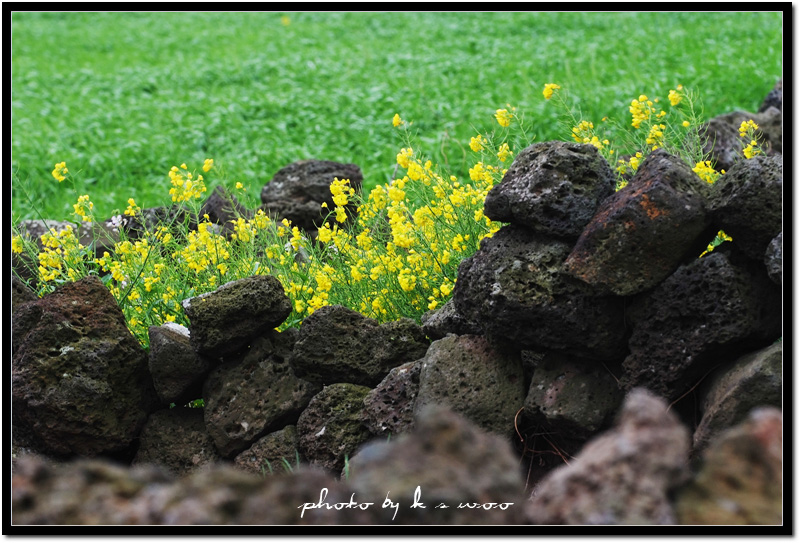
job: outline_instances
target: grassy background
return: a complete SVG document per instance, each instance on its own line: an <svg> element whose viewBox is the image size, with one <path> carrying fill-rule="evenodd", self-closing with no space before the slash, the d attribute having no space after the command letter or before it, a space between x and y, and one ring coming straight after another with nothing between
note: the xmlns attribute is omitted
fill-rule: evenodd
<svg viewBox="0 0 800 543"><path fill-rule="evenodd" d="M541 97L543 83L556 82L566 89L586 118L596 121L607 115L625 121L630 100L642 93L663 98L679 83L700 92L707 118L736 109L755 111L782 72L782 13L226 13L14 13L12 19L12 199L14 219L36 217L23 187L46 218L67 218L77 195L49 175L56 162L65 161L77 179L78 194L90 193L98 219L108 217L132 196L142 208L168 203L168 169L183 162L198 169L209 156L222 166L229 182L243 181L253 199L277 170L296 160L314 158L356 163L364 170L366 187L386 182L394 171L395 154L403 144L390 121L395 112L414 123L415 147L458 175L466 175L466 144L476 132L495 129L493 111L509 102L520 109L539 141L569 138L559 123L560 111Z"/></svg>

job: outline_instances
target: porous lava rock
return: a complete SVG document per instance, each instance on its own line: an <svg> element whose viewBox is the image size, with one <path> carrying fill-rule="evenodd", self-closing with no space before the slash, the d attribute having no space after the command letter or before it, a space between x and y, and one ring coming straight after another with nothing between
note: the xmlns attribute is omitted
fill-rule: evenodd
<svg viewBox="0 0 800 543"><path fill-rule="evenodd" d="M373 389L365 397L361 420L371 433L378 436L395 436L408 431L413 428L414 418L414 406L419 390L419 377L421 366L421 361L414 361L403 364L392 369L386 377Z"/></svg>
<svg viewBox="0 0 800 543"><path fill-rule="evenodd" d="M436 340L444 337L449 334L462 335L482 335L482 331L478 325L469 321L459 314L451 297L447 302L437 309L424 313L421 318L423 333L431 340Z"/></svg>
<svg viewBox="0 0 800 543"><path fill-rule="evenodd" d="M499 524L520 524L526 522L524 484L518 464L508 440L484 431L464 417L443 406L429 406L418 414L413 431L390 441L383 439L373 441L363 447L351 458L348 484L361 501L376 502L371 509L371 523L394 524L448 524L452 525ZM398 507L379 507L387 497ZM423 504L412 508L413 503Z"/></svg>
<svg viewBox="0 0 800 543"><path fill-rule="evenodd" d="M768 93L758 111L760 113L765 111L771 107L774 107L782 112L783 108L782 92L783 88L783 80L781 77L776 83L772 90Z"/></svg>
<svg viewBox="0 0 800 543"><path fill-rule="evenodd" d="M615 378L603 364L596 361L583 359L555 352L548 352L534 367L530 383L524 403L524 416L528 421L556 430L560 436L569 439L585 440L599 431L609 422L618 411L624 396Z"/></svg>
<svg viewBox="0 0 800 543"><path fill-rule="evenodd" d="M301 463L305 463L306 459L299 454L297 433L295 425L287 425L286 427L266 435L255 442L251 447L237 455L234 460L234 465L242 470L263 476L290 473L299 468Z"/></svg>
<svg viewBox="0 0 800 543"><path fill-rule="evenodd" d="M551 141L531 145L519 153L499 184L495 185L485 197L484 214L493 220L524 226L538 233L571 239L576 239L594 214L599 201L614 193L614 175L607 162L593 145L556 141Z"/></svg>
<svg viewBox="0 0 800 543"><path fill-rule="evenodd" d="M724 431L744 421L752 410L759 407L769 406L782 407L782 380L782 341L768 347L741 357L712 375L705 388L701 407L703 415L693 437L695 454L706 447L713 439Z"/></svg>
<svg viewBox="0 0 800 543"><path fill-rule="evenodd" d="M280 282L276 277L267 275L257 275L226 283L213 291L183 301L184 311L190 321L189 327L192 344L201 355L214 358L233 353L245 346L251 339L259 336L279 326L291 314L291 303Z"/></svg>
<svg viewBox="0 0 800 543"><path fill-rule="evenodd" d="M783 219L783 172L781 156L767 156L759 155L747 160L739 161L723 176L714 184L710 205L714 223L720 229L733 238L733 243L737 246L751 259L763 261L766 250L771 241L782 231Z"/></svg>
<svg viewBox="0 0 800 543"><path fill-rule="evenodd" d="M530 516L536 524L674 524L676 519L670 499L670 493L688 479L689 433L674 413L668 412L666 402L643 389L635 389L628 394L613 428L591 440L569 464L556 469L546 476L534 490L529 505Z"/></svg>
<svg viewBox="0 0 800 543"><path fill-rule="evenodd" d="M419 414L425 406L433 404L445 405L469 419L483 429L505 436L510 436L513 432L515 414L523 404L525 396L525 386L519 352L506 352L493 346L483 336L461 336L449 335L444 338L433 342L421 362L418 392L413 412Z"/></svg>
<svg viewBox="0 0 800 543"><path fill-rule="evenodd" d="M128 328L115 299L99 278L90 276L78 281L66 284L40 299L18 306L12 319L12 423L25 439L30 439L34 449L46 454L96 456L103 454L126 454L146 419L155 397L147 367L147 356Z"/></svg>
<svg viewBox="0 0 800 543"><path fill-rule="evenodd" d="M316 310L303 321L290 361L299 376L310 381L323 384L345 382L374 387L388 374L389 370L406 362L417 360L423 356L429 344L418 324L407 318L382 324L355 311L340 305L329 305Z"/></svg>
<svg viewBox="0 0 800 543"><path fill-rule="evenodd" d="M634 328L629 341L630 353L623 363L622 385L627 389L643 386L668 399L675 400L718 364L720 356L760 348L779 338L781 331L781 302L780 289L770 281L761 265L750 265L747 260L719 249L682 266L658 286L631 306L629 313Z"/></svg>
<svg viewBox="0 0 800 543"><path fill-rule="evenodd" d="M189 331L186 327L175 323L166 323L160 326L150 326L149 331L149 354L148 365L155 389L162 404L183 403L200 397L202 393L202 383L211 366L211 362L207 357L198 356L190 342Z"/></svg>
<svg viewBox="0 0 800 543"><path fill-rule="evenodd" d="M157 464L171 473L178 475L189 473L198 469L205 468L221 460L213 441L206 430L202 408L175 407L160 410L151 414L139 435L139 448L131 465L150 464Z"/></svg>
<svg viewBox="0 0 800 543"><path fill-rule="evenodd" d="M704 156L709 156L715 170L728 172L735 164L744 160L743 149L748 142L740 135L739 128L743 122L753 120L759 128L755 130L756 138L760 145L765 148L770 155L782 153L782 113L778 108L770 107L759 113L752 113L744 111L736 111L724 114L713 118L699 128L699 136L704 143L703 150Z"/></svg>
<svg viewBox="0 0 800 543"><path fill-rule="evenodd" d="M592 358L613 359L625 355L624 303L622 299L614 296L595 296L590 286L564 272L564 263L572 248L571 243L533 233L523 227L509 225L502 227L492 238L482 240L480 250L460 264L453 295L457 311L467 319L474 322L498 343L504 341L512 343L522 349L554 349Z"/></svg>
<svg viewBox="0 0 800 543"><path fill-rule="evenodd" d="M360 420L364 399L370 391L368 387L347 383L336 383L325 387L314 397L300 416L297 422L299 452L306 457L311 464L337 474L343 471L346 457L352 456L358 447L372 436Z"/></svg>
<svg viewBox="0 0 800 543"><path fill-rule="evenodd" d="M204 415L206 427L221 455L226 458L231 458L251 446L256 440L269 433L295 423L300 414L320 387L297 377L287 360L291 345L286 345L284 334L274 332L268 336L254 340L242 359L227 361L210 372L202 389L205 402Z"/></svg>
<svg viewBox="0 0 800 543"><path fill-rule="evenodd" d="M771 280L778 285L782 285L782 272L783 264L782 259L783 237L782 232L772 240L767 248L764 259L768 274Z"/></svg>
<svg viewBox="0 0 800 543"><path fill-rule="evenodd" d="M12 275L12 290L11 295L12 309L12 313L15 311L16 307L24 303L38 299L37 295L16 275Z"/></svg>
<svg viewBox="0 0 800 543"><path fill-rule="evenodd" d="M783 477L782 444L782 415L779 409L772 407L754 409L745 421L725 432L712 442L704 454L701 470L690 484L678 494L675 507L680 524L702 525L779 525L784 523L782 498L786 488Z"/></svg>
<svg viewBox="0 0 800 543"><path fill-rule="evenodd" d="M262 209L267 215L290 220L292 224L308 232L314 231L322 224L327 213L334 208L333 196L329 188L334 179L350 180L350 186L357 192L361 190L363 175L360 168L356 165L324 160L302 160L288 165L280 169L262 189L261 193ZM354 216L355 206L349 204L346 208L350 217ZM327 210L321 207L323 203L327 203Z"/></svg>
<svg viewBox="0 0 800 543"><path fill-rule="evenodd" d="M654 287L673 272L689 254L700 254L707 241L710 217L705 209L709 188L682 160L659 149L651 153L642 164L629 184L604 201L581 235L566 261L564 266L569 273L591 285L600 293L628 296Z"/></svg>

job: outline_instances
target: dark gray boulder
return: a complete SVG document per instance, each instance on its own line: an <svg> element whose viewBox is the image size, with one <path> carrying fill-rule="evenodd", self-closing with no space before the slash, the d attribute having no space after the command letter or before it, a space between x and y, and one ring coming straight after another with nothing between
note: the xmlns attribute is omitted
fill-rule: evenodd
<svg viewBox="0 0 800 543"><path fill-rule="evenodd" d="M268 434L256 441L251 447L237 455L234 460L234 465L245 471L264 476L291 473L300 468L300 463L305 463L306 459L299 454L297 433L295 425L288 425L282 429Z"/></svg>
<svg viewBox="0 0 800 543"><path fill-rule="evenodd" d="M34 449L48 455L66 455L77 454L90 457L105 454L127 454L153 406L154 395L145 352L130 332L115 299L98 277L90 276L75 282L66 284L40 299L19 306L12 318L11 402L12 422L24 440L30 440Z"/></svg>
<svg viewBox="0 0 800 543"><path fill-rule="evenodd" d="M300 414L307 406L319 387L297 377L286 359L292 346L285 344L284 335L274 332L269 336L256 339L241 360L231 360L212 370L204 383L203 396L205 402L204 415L206 427L221 455L226 458L231 458L249 447L262 436L296 422Z"/></svg>
<svg viewBox="0 0 800 543"><path fill-rule="evenodd" d="M783 263L782 259L783 239L782 232L772 240L767 248L764 259L768 274L771 280L778 285L782 285L782 275Z"/></svg>
<svg viewBox="0 0 800 543"><path fill-rule="evenodd" d="M645 296L640 297L630 308L629 315L634 326L629 342L630 353L623 363L622 385L627 389L643 386L670 400L676 400L713 368L722 355L761 348L781 336L781 291L770 281L761 265L751 264L740 257L736 259L719 248L713 252L684 265Z"/></svg>
<svg viewBox="0 0 800 543"><path fill-rule="evenodd" d="M625 354L625 333L623 299L612 296L595 296L590 286L564 272L564 263L572 248L572 243L536 234L522 227L510 225L502 228L491 238L482 240L480 250L460 264L453 297L458 313L479 326L498 343L509 341L521 349L551 349L599 359L615 359Z"/></svg>
<svg viewBox="0 0 800 543"><path fill-rule="evenodd" d="M484 214L493 220L506 222L526 227L538 233L571 239L576 239L594 214L599 202L613 193L615 177L607 162L593 145L556 141L551 141L531 145L519 153L499 184L493 187L485 197Z"/></svg>
<svg viewBox="0 0 800 543"><path fill-rule="evenodd" d="M164 404L175 403L183 403L200 397L202 393L202 383L211 366L210 360L197 354L190 343L189 330L180 324L166 323L160 326L150 326L149 331L149 343L150 347L148 365L159 400Z"/></svg>
<svg viewBox="0 0 800 543"><path fill-rule="evenodd" d="M723 176L715 183L709 204L715 225L733 238L733 243L741 249L744 254L755 260L763 261L768 245L783 229L783 162L781 156L767 156L759 155L751 159L739 161Z"/></svg>
<svg viewBox="0 0 800 543"><path fill-rule="evenodd" d="M208 467L221 460L213 441L205 429L202 409L196 408L177 407L170 409L162 409L151 414L139 435L139 448L131 465L150 464L157 464L171 473L181 475Z"/></svg>
<svg viewBox="0 0 800 543"><path fill-rule="evenodd" d="M451 297L449 300L438 309L424 313L421 318L423 333L431 340L436 340L444 337L449 334L462 335L481 335L482 331L478 325L469 321L459 314Z"/></svg>
<svg viewBox="0 0 800 543"><path fill-rule="evenodd" d="M325 387L314 397L300 416L297 422L298 444L300 453L308 459L311 464L337 474L341 473L345 465L346 458L352 456L358 447L372 436L360 420L364 400L371 389L363 386L346 383L336 383Z"/></svg>
<svg viewBox="0 0 800 543"><path fill-rule="evenodd" d="M279 220L286 218L294 225L308 232L315 231L324 221L325 216L336 207L329 188L335 177L340 180L349 179L351 187L358 193L361 189L363 175L358 165L319 160L303 160L288 165L278 171L271 180L261 190L262 209L270 216L275 216ZM350 204L346 208L350 217L355 215L355 205ZM322 203L327 203L327 209L321 207Z"/></svg>
<svg viewBox="0 0 800 543"><path fill-rule="evenodd" d="M386 377L373 389L365 397L361 420L370 432L377 436L395 436L406 432L413 428L414 418L414 407L419 390L419 378L421 366L421 361L414 361L403 364L392 369Z"/></svg>
<svg viewBox="0 0 800 543"><path fill-rule="evenodd" d="M525 396L525 388L519 352L504 352L490 344L483 336L460 336L450 335L442 339L433 342L421 362L419 380L419 389L414 408L415 414L419 414L425 406L433 404L445 405L464 416L483 429L504 436L512 436L514 429L514 416L523 404Z"/></svg>
<svg viewBox="0 0 800 543"><path fill-rule="evenodd" d="M423 356L429 346L420 326L409 318L382 324L344 306L332 305L320 308L305 319L302 323L290 362L299 376L315 383L327 384L345 382L374 387L388 374L389 370L406 362L417 360Z"/></svg>
<svg viewBox="0 0 800 543"><path fill-rule="evenodd" d="M591 221L586 227L565 262L565 268L571 275L584 281L601 293L628 296L654 287L673 272L688 255L699 254L708 242L710 219L705 208L709 187L682 160L659 149L646 158L628 185L603 202Z"/></svg>
<svg viewBox="0 0 800 543"><path fill-rule="evenodd" d="M291 304L279 280L273 276L257 275L224 284L214 291L183 301L183 309L190 321L189 329L191 342L199 354L214 358L234 353L246 345L253 339L268 332L281 324L291 313Z"/></svg>

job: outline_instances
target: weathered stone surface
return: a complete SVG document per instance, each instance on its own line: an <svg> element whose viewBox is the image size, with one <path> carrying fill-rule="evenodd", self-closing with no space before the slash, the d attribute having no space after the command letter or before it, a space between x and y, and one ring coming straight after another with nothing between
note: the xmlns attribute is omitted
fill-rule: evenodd
<svg viewBox="0 0 800 543"><path fill-rule="evenodd" d="M704 154L709 155L716 170L729 172L736 163L745 160L742 152L747 142L740 136L739 131L742 122L753 120L759 128L755 132L757 139L762 146L767 149L768 154L782 154L782 113L779 109L772 107L758 113L752 113L744 111L736 111L721 115L712 119L700 128L699 135L706 140L703 150Z"/></svg>
<svg viewBox="0 0 800 543"><path fill-rule="evenodd" d="M529 505L530 514L536 524L674 524L675 517L669 497L670 492L688 478L687 462L689 449L689 433L674 414L667 411L667 404L642 388L630 392L626 398L615 427L590 441L570 463L550 473L534 490Z"/></svg>
<svg viewBox="0 0 800 543"><path fill-rule="evenodd" d="M482 332L478 325L469 321L459 314L452 298L438 309L426 312L421 318L423 332L429 339L434 340L442 338L449 334L464 335L481 335Z"/></svg>
<svg viewBox="0 0 800 543"><path fill-rule="evenodd" d="M626 388L643 386L673 401L691 387L718 362L720 356L730 353L758 349L778 338L781 332L781 292L767 277L762 266L735 262L719 247L714 252L681 267L655 289L632 306L628 314L633 323L633 332L629 341L630 354L623 363L622 385Z"/></svg>
<svg viewBox="0 0 800 543"><path fill-rule="evenodd" d="M325 387L314 397L300 416L297 425L299 451L314 465L339 474L345 466L345 456L351 456L359 446L372 436L361 422L360 418L364 400L370 389L366 387L347 383L336 383Z"/></svg>
<svg viewBox="0 0 800 543"><path fill-rule="evenodd" d="M782 342L778 342L760 351L743 356L730 365L719 371L711 378L705 392L702 404L702 418L694 434L694 452L704 449L714 438L724 431L745 420L750 411L758 407L767 406L782 407Z"/></svg>
<svg viewBox="0 0 800 543"><path fill-rule="evenodd" d="M421 360L407 363L392 369L386 377L373 389L365 397L361 420L371 433L378 436L395 436L406 432L413 428L414 418L414 406L419 389L419 377L421 366Z"/></svg>
<svg viewBox="0 0 800 543"><path fill-rule="evenodd" d="M782 286L782 271L783 267L782 258L783 238L782 232L772 240L767 248L764 260L770 279L777 284Z"/></svg>
<svg viewBox="0 0 800 543"><path fill-rule="evenodd" d="M318 309L303 321L290 361L299 376L313 382L325 384L345 382L374 387L385 377L391 368L421 358L427 350L428 343L420 327L410 319L403 319L379 325L376 321L341 305L331 305Z"/></svg>
<svg viewBox="0 0 800 543"><path fill-rule="evenodd" d="M152 466L141 466L131 469L96 460L79 462L53 467L34 457L21 458L19 471L12 476L12 523L19 525L271 525L365 524L365 513L357 509L335 510L331 504L348 503L352 494L346 485L319 471L303 467L292 474L265 478L244 472L227 465L218 465L178 478ZM303 511L297 506L318 503L322 489L327 489L325 500L331 507Z"/></svg>
<svg viewBox="0 0 800 543"><path fill-rule="evenodd" d="M217 186L208 197L203 204L199 212L200 217L207 215L209 221L220 225L222 234L228 236L235 231L231 222L239 218L250 219L254 214L238 201L238 200L232 193L221 186Z"/></svg>
<svg viewBox="0 0 800 543"><path fill-rule="evenodd" d="M197 351L204 356L217 357L233 353L248 344L250 340L264 334L280 325L291 312L291 304L279 280L273 276L258 275L223 284L215 291L182 301L184 310L190 321L191 341Z"/></svg>
<svg viewBox="0 0 800 543"><path fill-rule="evenodd" d="M565 263L565 268L569 273L593 286L600 293L611 293L622 296L628 296L654 287L673 272L687 256L693 253L699 254L706 243L710 218L706 212L707 184L698 177L685 162L658 149L646 158L628 185L603 202L591 221L584 230Z"/></svg>
<svg viewBox="0 0 800 543"><path fill-rule="evenodd" d="M221 459L215 448L214 443L205 428L202 409L196 408L175 407L171 409L162 409L151 414L141 432L139 438L139 448L131 465L148 464L156 464L176 475L182 475L202 468L206 468Z"/></svg>
<svg viewBox="0 0 800 543"><path fill-rule="evenodd" d="M199 356L195 351L190 342L188 329L179 324L171 323L166 323L161 326L150 326L149 331L149 342L150 348L148 365L159 400L164 404L175 403L180 404L200 397L202 393L202 383L211 366L209 359Z"/></svg>
<svg viewBox="0 0 800 543"><path fill-rule="evenodd" d="M522 349L555 349L593 358L612 359L625 355L625 328L623 320L623 301L618 297L595 297L587 284L568 275L562 268L573 244L535 234L521 227L510 225L502 228L491 238L482 240L480 250L460 264L453 296L457 311L466 318L476 323L491 337L510 342Z"/></svg>
<svg viewBox="0 0 800 543"><path fill-rule="evenodd" d="M261 193L262 208L269 216L276 216L279 220L285 218L291 220L292 224L307 231L313 231L324 222L325 215L334 208L333 196L330 191L330 186L335 177L340 180L349 179L351 188L360 191L363 179L363 175L358 165L316 160L303 160L288 165L277 172L270 182L263 187ZM349 216L354 216L355 206L347 206ZM327 203L327 210L320 207L323 203Z"/></svg>
<svg viewBox="0 0 800 543"><path fill-rule="evenodd" d="M35 449L47 454L59 455L78 454L90 456L125 452L131 445L145 421L153 399L152 382L147 371L147 355L127 328L124 317L112 295L97 277L91 276L72 283L66 284L45 297L18 307L12 322L12 424L35 443Z"/></svg>
<svg viewBox="0 0 800 543"><path fill-rule="evenodd" d="M418 415L414 431L391 441L376 440L366 445L351 459L348 483L359 500L376 502L367 512L373 515L369 523L404 524L517 524L525 522L524 485L516 458L508 441L481 429L461 416L442 406L429 406ZM379 507L388 495L391 500L399 505L398 509ZM418 486L420 490L418 501L426 507L411 508ZM480 505L495 503L495 508ZM498 507L507 503L503 511ZM444 503L448 508L437 507Z"/></svg>
<svg viewBox="0 0 800 543"><path fill-rule="evenodd" d="M12 314L18 306L24 303L37 300L37 295L16 275L12 275L12 291L11 295L12 307Z"/></svg>
<svg viewBox="0 0 800 543"><path fill-rule="evenodd" d="M230 458L248 448L258 439L268 433L295 423L319 387L297 377L287 361L290 346L284 344L283 334L273 333L268 337L259 338L252 342L249 350L242 360L234 360L225 363L213 370L206 379L203 390L203 397L205 401L204 416L207 430L215 442L217 449L223 457Z"/></svg>
<svg viewBox="0 0 800 543"><path fill-rule="evenodd" d="M572 239L576 239L594 214L599 202L614 192L614 175L607 162L593 145L556 141L551 141L532 145L520 152L499 184L493 187L485 197L484 214L494 220L525 226L538 233Z"/></svg>
<svg viewBox="0 0 800 543"><path fill-rule="evenodd" d="M525 418L558 430L560 436L575 439L585 439L602 429L619 409L624 396L615 379L603 365L594 361L582 359L550 351L535 365L524 406Z"/></svg>
<svg viewBox="0 0 800 543"><path fill-rule="evenodd" d="M523 404L525 392L521 361L517 352L503 352L489 343L483 336L460 336L450 335L432 343L421 363L419 379L419 389L414 409L417 415L427 405L436 404L445 405L469 419L483 429L505 436L510 436L513 432L515 414Z"/></svg>
<svg viewBox="0 0 800 543"><path fill-rule="evenodd" d="M782 460L782 418L781 411L773 407L754 409L743 423L725 432L712 443L704 455L702 469L688 487L682 490L678 496L675 508L680 524L707 525L776 525L784 523L782 512L782 496L786 487L783 479Z"/></svg>
<svg viewBox="0 0 800 543"><path fill-rule="evenodd" d="M759 156L739 161L723 176L715 183L709 204L715 224L733 238L733 242L750 258L761 261L770 242L782 231L783 215L782 200L783 179L782 156Z"/></svg>
<svg viewBox="0 0 800 543"><path fill-rule="evenodd" d="M782 98L783 80L781 77L776 83L773 89L768 94L757 112L761 113L772 107L776 108L782 112L783 108L782 107L783 102Z"/></svg>
<svg viewBox="0 0 800 543"><path fill-rule="evenodd" d="M254 443L251 447L237 455L234 460L234 465L242 470L261 475L276 475L288 472L290 473L301 466L297 465L306 461L299 453L296 426L288 425L282 429L264 436Z"/></svg>

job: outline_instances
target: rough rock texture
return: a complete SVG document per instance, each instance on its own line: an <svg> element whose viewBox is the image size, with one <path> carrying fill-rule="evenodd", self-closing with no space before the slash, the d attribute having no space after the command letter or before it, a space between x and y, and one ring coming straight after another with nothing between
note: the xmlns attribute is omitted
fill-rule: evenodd
<svg viewBox="0 0 800 543"><path fill-rule="evenodd" d="M220 225L222 234L228 236L235 231L231 222L241 217L249 220L254 214L238 201L238 200L232 193L221 186L217 186L211 193L205 201L199 212L200 218L207 214L209 221Z"/></svg>
<svg viewBox="0 0 800 543"><path fill-rule="evenodd" d="M748 266L747 262L735 262L719 249L682 267L631 308L629 315L635 326L629 342L630 354L623 363L622 385L627 389L642 385L671 400L677 399L717 364L722 354L757 349L777 339L781 332L780 290L768 279L762 267Z"/></svg>
<svg viewBox="0 0 800 543"><path fill-rule="evenodd" d="M210 362L207 358L198 356L190 342L188 329L179 324L171 323L166 323L161 326L150 326L149 331L149 342L150 348L148 365L156 392L161 402L167 404L174 402L180 404L200 397L202 393L202 382L210 368Z"/></svg>
<svg viewBox="0 0 800 543"><path fill-rule="evenodd" d="M757 112L761 113L772 107L776 108L782 112L783 108L782 92L783 88L783 80L781 77L776 83L773 89L768 94Z"/></svg>
<svg viewBox="0 0 800 543"><path fill-rule="evenodd" d="M279 280L273 276L264 276L258 275L223 284L215 291L182 301L184 310L190 321L191 342L200 354L210 357L217 357L233 353L248 344L249 340L270 331L282 323L291 312L291 304Z"/></svg>
<svg viewBox="0 0 800 543"><path fill-rule="evenodd" d="M191 472L201 468L207 468L221 459L215 448L214 443L205 428L202 409L194 408L177 407L156 411L150 415L139 437L139 448L131 465L148 464L156 464L170 472L179 475Z"/></svg>
<svg viewBox="0 0 800 543"><path fill-rule="evenodd" d="M521 361L517 352L503 352L489 343L483 336L460 336L450 335L432 343L421 363L418 394L413 411L418 415L425 406L433 404L445 405L469 419L483 429L505 436L510 436L513 432L515 414L523 404L525 392Z"/></svg>
<svg viewBox="0 0 800 543"><path fill-rule="evenodd" d="M572 244L535 234L525 228L509 225L500 229L492 238L483 240L479 251L460 264L453 295L457 311L467 319L473 321L499 342L508 341L523 349L555 349L593 358L612 359L625 355L625 328L623 320L623 302L619 297L593 297L590 286L564 273L563 264L572 248Z"/></svg>
<svg viewBox="0 0 800 543"><path fill-rule="evenodd" d="M86 456L123 452L129 448L145 421L154 397L145 352L127 328L124 317L112 295L97 277L91 276L76 282L66 284L41 299L17 307L12 323L12 424L43 453L57 455L80 454Z"/></svg>
<svg viewBox="0 0 800 543"><path fill-rule="evenodd" d="M594 361L581 359L559 353L551 352L545 355L542 360L536 363L524 405L524 414L526 419L557 430L561 437L577 439L586 439L601 429L610 421L621 405L624 395L618 385L615 377L601 364Z"/></svg>
<svg viewBox="0 0 800 543"><path fill-rule="evenodd" d="M668 494L688 477L687 461L689 449L689 433L674 414L667 411L667 403L642 389L630 391L625 400L615 427L589 442L569 465L551 472L534 490L529 506L531 516L537 524L674 524L675 518Z"/></svg>
<svg viewBox="0 0 800 543"><path fill-rule="evenodd" d="M330 191L330 185L335 178L350 180L350 186L357 191L360 191L363 179L363 175L358 165L316 160L302 160L288 165L277 172L270 182L263 187L261 193L262 208L269 216L275 216L279 219L287 218L296 226L310 232L315 230L322 224L326 214L334 208L333 196ZM347 206L349 216L353 217L354 205ZM320 207L323 203L327 203L327 210Z"/></svg>
<svg viewBox="0 0 800 543"><path fill-rule="evenodd" d="M772 407L754 409L744 422L721 435L712 443L704 455L702 469L688 487L682 490L677 499L675 508L680 524L749 525L781 524L784 520L782 516L782 493L786 489L782 467L782 411Z"/></svg>
<svg viewBox="0 0 800 543"><path fill-rule="evenodd" d="M782 276L783 262L782 258L783 240L782 232L770 242L770 243L766 251L764 259L768 274L771 280L777 284L782 286Z"/></svg>
<svg viewBox="0 0 800 543"><path fill-rule="evenodd" d="M482 331L478 325L469 321L459 314L455 306L453 299L451 298L437 310L427 312L421 316L423 334L424 333L429 339L434 340L440 339L449 334L464 335L481 335Z"/></svg>
<svg viewBox="0 0 800 543"><path fill-rule="evenodd" d="M694 452L704 449L710 441L725 430L743 421L752 409L764 406L782 407L782 342L778 342L760 351L743 356L730 365L719 371L710 379L703 398L702 407L703 416L694 434Z"/></svg>
<svg viewBox="0 0 800 543"><path fill-rule="evenodd" d="M307 406L319 387L297 377L286 359L291 348L283 334L273 332L271 336L255 339L243 359L227 362L213 370L205 381L203 392L205 403L204 414L206 427L221 455L226 458L230 458L248 448L259 438L270 432L296 422L299 415Z"/></svg>
<svg viewBox="0 0 800 543"><path fill-rule="evenodd" d="M607 162L593 145L554 141L533 144L520 152L499 184L493 187L485 197L484 214L494 220L525 226L538 233L572 239L576 239L594 214L599 201L614 193L614 175Z"/></svg>
<svg viewBox="0 0 800 543"><path fill-rule="evenodd" d="M345 382L374 387L385 377L391 368L421 358L429 346L420 327L410 319L404 319L379 325L376 321L343 306L333 305L318 309L303 321L290 361L299 376L310 381L325 384Z"/></svg>
<svg viewBox="0 0 800 543"><path fill-rule="evenodd" d="M739 161L723 176L714 184L710 205L714 224L733 238L733 242L751 259L762 261L769 243L782 231L783 215L783 172L781 156L766 156L760 155L748 160Z"/></svg>
<svg viewBox="0 0 800 543"><path fill-rule="evenodd" d="M421 361L415 361L393 368L385 378L373 389L365 397L361 420L371 433L378 436L394 436L408 431L413 428L414 418L414 406L419 389L419 377L421 366Z"/></svg>
<svg viewBox="0 0 800 543"><path fill-rule="evenodd" d="M739 133L739 128L742 122L753 120L759 128L755 131L757 139L762 146L767 149L768 154L782 154L782 113L779 109L772 107L758 113L751 113L743 111L736 111L721 115L712 119L700 128L700 138L705 138L706 142L703 149L704 154L710 154L711 161L717 171L725 170L727 172L738 162L745 160L742 152L746 143Z"/></svg>
<svg viewBox="0 0 800 543"><path fill-rule="evenodd" d="M312 400L300 416L297 425L299 451L314 465L338 474L345 467L345 456L351 456L359 446L372 436L361 422L360 418L364 400L370 389L366 387L347 383L337 383L325 387Z"/></svg>
<svg viewBox="0 0 800 543"><path fill-rule="evenodd" d="M288 425L282 429L271 433L258 440L248 449L238 454L234 460L234 465L242 470L261 475L276 475L289 472L290 473L299 468L298 464L306 462L305 458L299 454L296 426Z"/></svg>
<svg viewBox="0 0 800 543"><path fill-rule="evenodd" d="M698 177L685 162L658 149L647 157L627 186L604 201L581 235L565 263L569 273L593 286L600 293L610 293L627 296L652 288L672 273L689 254L701 252L707 241L710 218L706 212L707 184Z"/></svg>
<svg viewBox="0 0 800 543"><path fill-rule="evenodd" d="M524 486L518 464L508 440L483 431L461 416L442 406L430 406L420 413L413 432L390 441L376 440L363 447L351 460L349 483L359 500L376 502L368 512L372 513L371 523L412 524L516 524L525 523ZM390 500L399 505L396 511L393 507L380 508L389 491ZM420 487L419 500L425 507L412 508L417 487ZM492 504L496 506L474 508L463 504ZM502 511L499 507L500 503L509 504Z"/></svg>
<svg viewBox="0 0 800 543"><path fill-rule="evenodd" d="M17 276L13 274L12 279L12 290L11 294L12 312L13 313L19 305L31 301L37 300L38 298L36 294Z"/></svg>

